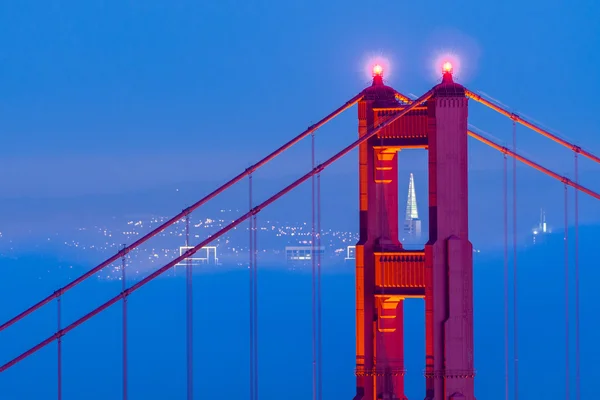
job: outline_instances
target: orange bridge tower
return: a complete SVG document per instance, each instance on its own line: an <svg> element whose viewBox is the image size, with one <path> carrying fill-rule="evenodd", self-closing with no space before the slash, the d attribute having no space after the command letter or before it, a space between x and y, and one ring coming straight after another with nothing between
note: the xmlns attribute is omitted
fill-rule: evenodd
<svg viewBox="0 0 600 400"><path fill-rule="evenodd" d="M474 400L472 249L468 234L468 201L467 132L468 101L463 87L453 82L451 66L446 63L441 83L434 87L432 97L361 145L359 149L359 182L360 238L356 248L356 352L357 400L373 400L377 399L404 400L404 329L403 304L406 299L423 298L425 302L425 374L426 400ZM424 249L406 251L399 240L398 159L402 149L428 149L429 197L429 239ZM372 85L363 91L363 99L358 103L359 136L363 136L406 107L397 99L402 97L392 88L384 85L381 67L375 66Z"/></svg>

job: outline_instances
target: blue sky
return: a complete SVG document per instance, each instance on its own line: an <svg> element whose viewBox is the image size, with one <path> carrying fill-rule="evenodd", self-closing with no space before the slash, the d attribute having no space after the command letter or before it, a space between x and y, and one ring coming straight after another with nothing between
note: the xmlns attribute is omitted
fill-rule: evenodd
<svg viewBox="0 0 600 400"><path fill-rule="evenodd" d="M433 58L444 51L455 51L461 58L463 83L476 90L481 90L600 154L599 123L595 115L596 91L600 88L598 74L600 39L600 5L593 1L567 2L520 1L486 2L472 1L444 2L434 5L422 2L292 1L279 2L255 1L56 1L4 2L0 7L0 128L2 132L0 154L4 160L2 196L128 191L171 182L186 169L192 179L228 177L328 113L369 83L364 71L371 56L380 54L390 60L388 82L400 91L419 94L435 83ZM355 111L351 111L322 142L328 153L340 148L355 136ZM471 111L472 122L498 137L508 139L510 123L494 117L493 113L478 108ZM561 154L571 166L570 156L551 144L540 153L533 133L524 131L520 142L543 161L560 166L551 155ZM475 154L476 168L487 164Z"/></svg>
<svg viewBox="0 0 600 400"><path fill-rule="evenodd" d="M283 2L229 1L67 1L37 2L27 0L0 4L0 158L0 214L5 232L55 230L60 217L69 226L86 215L122 214L142 211L174 214L332 111L370 83L367 71L373 58L387 58L386 81L401 92L419 95L438 82L439 66L434 62L442 54L455 52L460 61L457 79L473 90L483 92L593 152L600 155L600 121L596 118L600 37L600 5L592 1L579 1L576 7L565 2L509 1L492 3L469 1L437 4L395 1L387 3L287 1ZM498 233L502 222L501 203L502 156L472 140L470 157L472 218L475 235ZM525 234L537 220L540 207L546 208L550 224L562 226L562 185L519 165L519 222ZM310 168L310 142L304 142L260 171L256 182L263 198ZM566 176L573 176L573 159L569 151L519 126L519 152ZM324 184L346 190L331 212L356 214L356 154L348 155L324 173ZM317 133L317 156L320 162L356 138L356 110L352 109ZM415 172L417 196L422 214L426 209L426 157L422 152L403 152L400 157L401 201L410 172ZM469 121L503 143L511 143L511 121L472 101ZM584 159L581 164L583 184L600 191L600 167ZM581 223L599 223L600 210L592 199L581 196ZM175 190L187 187L185 197ZM279 207L294 207L294 200Z"/></svg>

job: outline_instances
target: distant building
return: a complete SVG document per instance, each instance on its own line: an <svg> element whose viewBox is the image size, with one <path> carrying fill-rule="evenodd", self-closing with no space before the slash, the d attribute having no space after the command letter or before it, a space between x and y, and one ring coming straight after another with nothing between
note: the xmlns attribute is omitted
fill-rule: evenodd
<svg viewBox="0 0 600 400"><path fill-rule="evenodd" d="M542 208L540 211L540 219L538 224L532 230L533 242L534 244L543 242L547 234L552 233L546 221L546 217L545 212Z"/></svg>
<svg viewBox="0 0 600 400"><path fill-rule="evenodd" d="M310 246L285 246L286 261L289 263L301 262L312 261L313 257L319 254L323 257L325 246L315 247L313 252L313 247L309 245Z"/></svg>
<svg viewBox="0 0 600 400"><path fill-rule="evenodd" d="M177 265L182 266L186 265L186 260L191 260L192 265L213 264L214 265L218 264L217 250L216 246L206 246L201 248L193 255L177 264ZM180 256L184 254L188 250L194 247L192 246L180 246Z"/></svg>
<svg viewBox="0 0 600 400"><path fill-rule="evenodd" d="M413 239L419 239L421 236L421 220L419 219L417 205L414 182L414 177L411 172L409 182L408 197L406 207L406 211L404 224L404 228L405 234L409 237Z"/></svg>
<svg viewBox="0 0 600 400"><path fill-rule="evenodd" d="M345 258L346 261L354 260L356 259L355 254L356 246L352 245L354 246L347 246L347 254Z"/></svg>

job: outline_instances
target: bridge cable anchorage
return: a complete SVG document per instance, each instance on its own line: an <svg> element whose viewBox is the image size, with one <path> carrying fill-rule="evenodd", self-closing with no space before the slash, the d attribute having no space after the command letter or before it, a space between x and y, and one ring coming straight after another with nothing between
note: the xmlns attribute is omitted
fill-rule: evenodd
<svg viewBox="0 0 600 400"><path fill-rule="evenodd" d="M554 141L559 144L596 162L596 163L600 163L600 157L597 156L561 138L538 126L526 120L517 114L513 113L493 102L484 98L480 95L469 90L465 89L466 96L486 106L520 124Z"/></svg>
<svg viewBox="0 0 600 400"><path fill-rule="evenodd" d="M574 201L575 205L574 214L574 230L575 242L574 246L575 260L574 258L575 268L575 352L576 374L576 400L580 400L580 327L579 314L580 310L579 297L579 209L578 198L579 190L574 190ZM575 175L574 173L575 184L579 183L578 151L574 153L575 169Z"/></svg>
<svg viewBox="0 0 600 400"><path fill-rule="evenodd" d="M59 335L57 339L57 399L62 400L62 334L59 334L62 332L61 323L61 302L62 296L59 294L57 298L57 332Z"/></svg>
<svg viewBox="0 0 600 400"><path fill-rule="evenodd" d="M125 294L122 298L122 385L123 395L122 393L123 400L127 400L128 396L128 351L127 340L128 336L127 331L127 297L126 292L127 288L126 281L126 255L124 254L121 259L121 270L122 292ZM125 248L126 244L123 244L123 248Z"/></svg>
<svg viewBox="0 0 600 400"><path fill-rule="evenodd" d="M518 306L518 274L517 251L517 170L516 158L513 158L513 327L514 335L513 339L514 353L514 400L518 400L519 387L518 384ZM512 124L513 148L514 153L516 153L517 147L516 122L514 119Z"/></svg>
<svg viewBox="0 0 600 400"><path fill-rule="evenodd" d="M129 246L115 254L80 276L66 285L60 290L67 291L97 273L104 268L117 261L125 254L138 247L167 228L179 221L186 213L190 213L243 179L247 176L247 172L244 171L239 174L183 211L176 215L153 230L140 238ZM279 155L299 142L306 137L313 131L321 127L360 101L363 97L363 93L361 92L334 111L312 126L312 128L301 133L256 163L253 167L255 170L260 168ZM0 332L32 313L56 298L56 293L53 293L1 325L0 326Z"/></svg>
<svg viewBox="0 0 600 400"><path fill-rule="evenodd" d="M570 394L569 365L569 246L568 223L568 186L565 182L564 187L564 226L565 230L564 239L564 268L565 280L564 284L565 292L565 399L569 400Z"/></svg>
<svg viewBox="0 0 600 400"><path fill-rule="evenodd" d="M254 288L253 281L254 277L253 270L254 269L253 264L254 260L253 253L254 246L253 225L253 219L249 217L249 341L250 341L249 345L250 357L249 356L250 370L250 400L256 400L254 396L255 392L254 385L255 380L254 377L254 301L253 303L254 295ZM253 217L252 183L252 175L249 175L249 212Z"/></svg>
<svg viewBox="0 0 600 400"><path fill-rule="evenodd" d="M317 323L318 331L317 335L318 349L318 386L317 395L318 400L322 400L322 296L321 273L321 193L321 177L318 173L316 187L317 185L317 261Z"/></svg>
<svg viewBox="0 0 600 400"><path fill-rule="evenodd" d="M509 283L508 238L508 165L507 154L503 153L503 207L504 215L503 219L504 225L504 344L505 350L504 354L505 362L505 400L509 400Z"/></svg>
<svg viewBox="0 0 600 400"><path fill-rule="evenodd" d="M62 335L71 331L114 304L125 296L129 295L172 268L186 258L194 254L202 248L231 230L252 216L252 211L248 212L239 217L190 249L134 284L124 292L118 294L70 324L61 330ZM393 116L378 128L357 139L321 164L316 170L323 170L375 135L387 126L409 113L419 104L430 98L433 94L433 89L427 92L414 102ZM261 210L270 205L306 181L315 173L313 169L258 205L256 209ZM0 373L4 371L43 348L57 339L57 333L55 333L1 366Z"/></svg>
<svg viewBox="0 0 600 400"><path fill-rule="evenodd" d="M190 257L186 258L186 339L186 358L187 363L186 367L187 371L187 400L193 400L193 335L193 280L192 259ZM190 213L188 212L185 217L185 244L187 250L190 246Z"/></svg>
<svg viewBox="0 0 600 400"><path fill-rule="evenodd" d="M594 191L552 171L502 146L468 129L468 135L497 150L512 157L517 160L569 186L594 198L600 200L600 193Z"/></svg>
<svg viewBox="0 0 600 400"><path fill-rule="evenodd" d="M312 399L317 400L317 344L316 299L316 244L316 210L315 199L316 195L315 180L315 175L312 175L311 180L311 263L312 267L311 274L312 316ZM315 138L314 133L311 136L311 162L312 170L315 170Z"/></svg>

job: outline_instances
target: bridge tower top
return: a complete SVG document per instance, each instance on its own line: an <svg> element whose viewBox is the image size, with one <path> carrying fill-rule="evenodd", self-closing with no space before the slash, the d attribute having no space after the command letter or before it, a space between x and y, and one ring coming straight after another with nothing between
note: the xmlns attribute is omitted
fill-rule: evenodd
<svg viewBox="0 0 600 400"><path fill-rule="evenodd" d="M389 108L398 107L399 103L396 99L396 91L391 87L384 84L383 77L383 68L379 65L375 65L373 68L373 78L372 85L363 90L363 101L368 101L372 102L372 108Z"/></svg>
<svg viewBox="0 0 600 400"><path fill-rule="evenodd" d="M443 64L442 82L434 87L434 97L457 97L466 96L466 92L464 87L453 80L453 72L452 65L448 62Z"/></svg>

